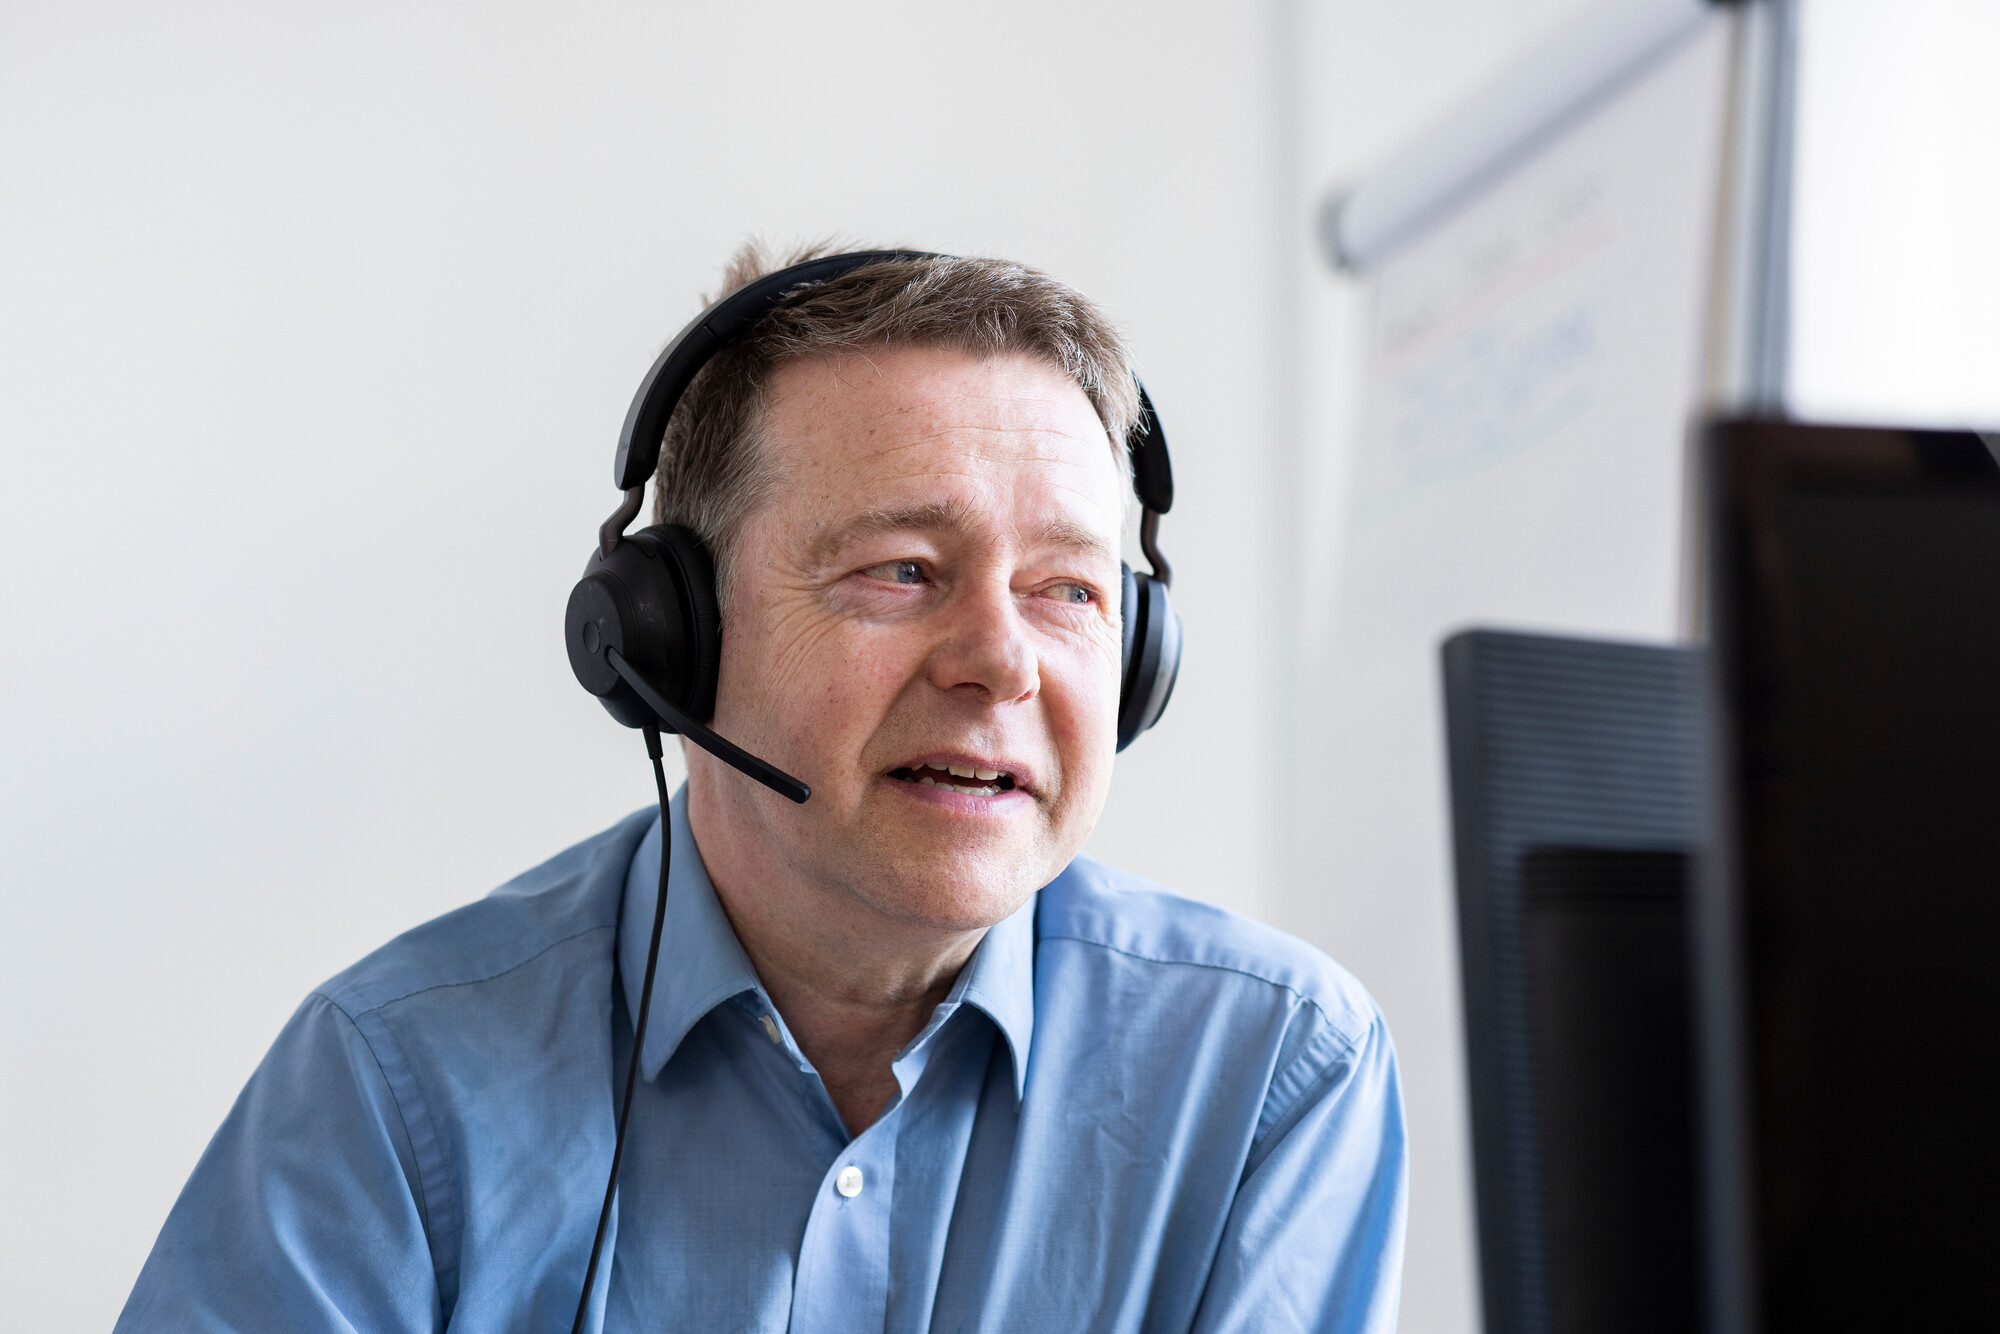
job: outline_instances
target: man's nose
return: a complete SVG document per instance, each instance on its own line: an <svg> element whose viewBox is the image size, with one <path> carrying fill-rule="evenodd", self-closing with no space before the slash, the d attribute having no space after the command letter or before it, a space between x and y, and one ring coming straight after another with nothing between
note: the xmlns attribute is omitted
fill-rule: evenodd
<svg viewBox="0 0 2000 1334"><path fill-rule="evenodd" d="M973 691L983 703L1026 702L1039 692L1039 660L1036 647L1012 589L996 579L955 590L946 607L946 634L929 663L930 680L940 691Z"/></svg>

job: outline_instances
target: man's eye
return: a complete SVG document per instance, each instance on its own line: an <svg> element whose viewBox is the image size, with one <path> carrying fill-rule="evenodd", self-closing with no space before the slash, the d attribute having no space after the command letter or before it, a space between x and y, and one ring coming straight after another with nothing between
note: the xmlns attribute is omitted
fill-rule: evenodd
<svg viewBox="0 0 2000 1334"><path fill-rule="evenodd" d="M922 581L923 573L921 565L915 560L902 560L889 562L869 568L866 572L872 576L886 581L903 584L916 584Z"/></svg>
<svg viewBox="0 0 2000 1334"><path fill-rule="evenodd" d="M1067 603L1081 605L1090 603L1094 597L1089 589L1079 584L1060 584L1050 590L1052 596Z"/></svg>

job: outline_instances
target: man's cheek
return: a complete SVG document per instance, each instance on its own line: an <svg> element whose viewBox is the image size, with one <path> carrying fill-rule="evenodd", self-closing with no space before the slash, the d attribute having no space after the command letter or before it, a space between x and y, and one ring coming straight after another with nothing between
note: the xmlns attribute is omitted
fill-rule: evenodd
<svg viewBox="0 0 2000 1334"><path fill-rule="evenodd" d="M910 690L913 681L921 675L924 663L921 648L898 636L858 628L840 636L827 655L826 678L838 685L825 696L826 708L839 711L840 717L829 721L834 726L872 730L892 715Z"/></svg>
<svg viewBox="0 0 2000 1334"><path fill-rule="evenodd" d="M758 677L758 685L770 693L781 697L816 688L820 684L852 669L852 658L839 623L801 614L795 608L791 614L774 616L759 627L751 653L745 654L744 667Z"/></svg>
<svg viewBox="0 0 2000 1334"><path fill-rule="evenodd" d="M1066 711L1071 717L1071 727L1081 735L1091 736L1108 726L1115 736L1117 709L1121 684L1121 662L1115 648L1109 656L1096 644L1063 659L1056 671L1045 669L1044 679L1056 687L1055 693L1064 701Z"/></svg>

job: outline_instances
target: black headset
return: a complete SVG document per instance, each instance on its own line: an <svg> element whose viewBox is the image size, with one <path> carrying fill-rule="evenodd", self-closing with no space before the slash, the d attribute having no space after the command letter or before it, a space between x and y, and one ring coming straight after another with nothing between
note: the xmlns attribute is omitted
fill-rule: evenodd
<svg viewBox="0 0 2000 1334"><path fill-rule="evenodd" d="M660 806L661 842L657 897L610 1169L572 1329L579 1334L587 1319L614 1201L649 1018L668 898L672 824L660 740L661 730L676 732L795 803L809 799L810 787L716 734L704 725L713 715L721 642L721 620L712 558L697 535L681 525L654 525L629 536L624 531L640 509L646 482L655 470L671 412L700 369L732 338L803 289L874 263L948 258L909 250L834 255L789 267L743 286L699 314L661 353L638 388L621 432L613 476L625 499L600 528L599 542L569 599L565 617L565 645L576 678L621 723L644 731ZM1173 486L1165 439L1150 400L1140 384L1140 413L1127 441L1142 518L1141 545L1153 569L1149 575L1122 565L1122 672L1117 738L1119 751L1158 720L1172 693L1180 662L1182 631L1168 597L1172 568L1157 548L1158 518L1171 507Z"/></svg>
<svg viewBox="0 0 2000 1334"><path fill-rule="evenodd" d="M697 535L683 526L663 524L624 534L642 504L645 483L655 471L669 417L694 377L728 342L804 289L876 263L949 258L918 251L870 251L824 257L782 269L730 293L701 313L672 340L647 372L624 419L614 467L614 481L626 498L600 529L599 542L568 602L565 620L566 651L578 680L620 722L631 727L664 726L797 803L808 799L808 786L732 744L703 725L713 716L720 651L720 617L712 558ZM1172 568L1157 547L1158 521L1173 503L1173 481L1165 436L1145 389L1139 385L1140 413L1126 443L1142 512L1141 545L1153 569L1147 574L1122 564L1122 673L1117 729L1119 751L1158 721L1171 696L1181 660L1182 626L1169 601Z"/></svg>

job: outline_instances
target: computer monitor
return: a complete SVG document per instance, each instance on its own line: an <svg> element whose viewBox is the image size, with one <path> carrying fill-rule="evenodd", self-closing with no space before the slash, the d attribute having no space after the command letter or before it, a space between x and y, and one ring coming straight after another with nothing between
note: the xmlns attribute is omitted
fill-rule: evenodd
<svg viewBox="0 0 2000 1334"><path fill-rule="evenodd" d="M1709 428L1704 462L1707 592L1714 676L1717 845L1700 898L1706 1223L1718 1333L1969 1328L2000 1318L1989 1266L2000 1253L2000 468L1980 435L1736 420Z"/></svg>
<svg viewBox="0 0 2000 1334"><path fill-rule="evenodd" d="M1469 1064L1483 1302L1486 1334L1687 1334L1699 1313L1689 894L1706 809L1700 662L1691 650L1473 630L1450 639L1443 651L1464 1004Z"/></svg>

